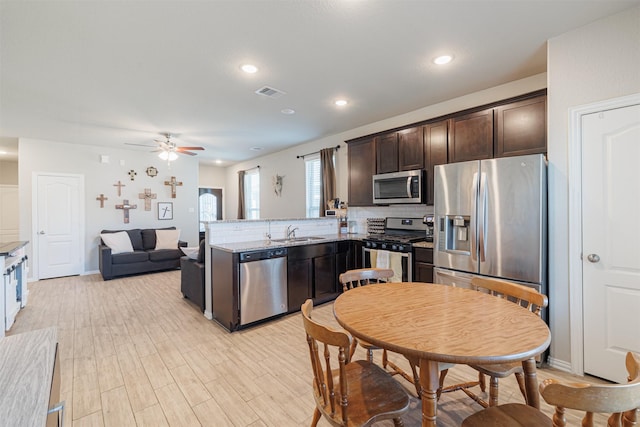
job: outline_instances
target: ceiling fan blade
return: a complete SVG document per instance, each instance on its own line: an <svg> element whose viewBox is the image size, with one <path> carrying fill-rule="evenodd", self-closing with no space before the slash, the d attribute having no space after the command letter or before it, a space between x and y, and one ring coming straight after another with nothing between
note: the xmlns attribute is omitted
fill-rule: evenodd
<svg viewBox="0 0 640 427"><path fill-rule="evenodd" d="M187 151L183 151L179 150L178 153L183 154L189 155L191 156L195 156L198 154Z"/></svg>
<svg viewBox="0 0 640 427"><path fill-rule="evenodd" d="M206 150L202 147L193 147L179 146L181 147L176 147L177 152L178 151L187 150Z"/></svg>
<svg viewBox="0 0 640 427"><path fill-rule="evenodd" d="M136 146L149 147L154 147L157 145L142 144L132 143L128 143L126 142L123 144L128 145Z"/></svg>

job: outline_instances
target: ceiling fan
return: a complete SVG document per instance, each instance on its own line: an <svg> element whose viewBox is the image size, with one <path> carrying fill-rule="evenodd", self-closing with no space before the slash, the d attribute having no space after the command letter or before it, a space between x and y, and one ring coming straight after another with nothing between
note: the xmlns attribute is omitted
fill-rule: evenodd
<svg viewBox="0 0 640 427"><path fill-rule="evenodd" d="M162 133L165 139L158 139L154 140L157 144L156 149L151 152L160 152L159 157L163 160L173 161L178 158L177 154L184 154L192 156L198 155L191 151L201 151L205 148L194 146L189 147L185 146L177 146L177 144L171 140L172 135L169 133ZM145 144L125 143L126 145L130 145L150 147L154 147L154 146Z"/></svg>

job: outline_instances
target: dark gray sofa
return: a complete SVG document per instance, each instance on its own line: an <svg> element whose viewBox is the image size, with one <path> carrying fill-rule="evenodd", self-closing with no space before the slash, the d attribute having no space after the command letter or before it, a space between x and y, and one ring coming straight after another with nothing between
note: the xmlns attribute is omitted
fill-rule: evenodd
<svg viewBox="0 0 640 427"><path fill-rule="evenodd" d="M199 247L198 256L195 260L185 256L181 257L180 261L181 267L181 291L183 296L198 306L203 313L205 309L205 253L206 247L205 240L201 240Z"/></svg>
<svg viewBox="0 0 640 427"><path fill-rule="evenodd" d="M115 277L180 268L180 259L183 254L179 247L187 247L187 242L179 241L177 249L163 249L155 250L156 242L156 229L131 229L131 230L102 230L102 233L113 233L124 231L128 234L135 252L112 254L110 249L101 239L99 247L99 268L104 280L110 280ZM164 230L174 230L175 226L161 229Z"/></svg>

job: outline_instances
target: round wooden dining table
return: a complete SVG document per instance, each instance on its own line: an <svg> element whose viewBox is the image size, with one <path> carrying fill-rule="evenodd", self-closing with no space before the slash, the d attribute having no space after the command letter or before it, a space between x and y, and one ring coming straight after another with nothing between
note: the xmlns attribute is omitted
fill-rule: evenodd
<svg viewBox="0 0 640 427"><path fill-rule="evenodd" d="M471 364L485 364L522 361L526 386L527 404L539 409L539 400L535 356L543 352L550 344L551 334L545 322L537 315L507 300L472 290L444 285L425 283L389 283L362 286L341 294L334 302L334 313L338 323L355 337L415 360L419 360L422 410L422 426L436 426L438 381L439 377L438 363Z"/></svg>

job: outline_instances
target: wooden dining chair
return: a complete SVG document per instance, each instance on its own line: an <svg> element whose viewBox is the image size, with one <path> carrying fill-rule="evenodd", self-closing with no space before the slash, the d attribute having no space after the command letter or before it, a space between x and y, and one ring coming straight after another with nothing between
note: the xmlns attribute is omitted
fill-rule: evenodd
<svg viewBox="0 0 640 427"><path fill-rule="evenodd" d="M484 407L494 406L498 405L498 380L512 375L516 377L521 392L526 401L526 394L524 374L521 362L481 365L468 365L478 371L478 381L466 383L467 387L458 387L475 401ZM502 280L478 277L473 277L471 282L472 287L478 291L487 293L516 303L540 316L542 309L547 307L548 299L545 295L538 292L533 288ZM468 385L479 385L482 392L486 391L486 384L485 375L490 377L489 402L487 402L472 391L473 387ZM452 387L445 387L443 391L447 391Z"/></svg>
<svg viewBox="0 0 640 427"><path fill-rule="evenodd" d="M568 384L552 379L545 380L540 386L540 392L544 400L549 404L555 406L555 411L551 420L539 410L527 405L514 403L490 407L474 414L463 421L462 427L501 426L544 426L563 427L567 426L566 409L572 409L585 412L581 426L586 427L595 427L594 413L606 413L611 414L608 418L607 427L629 427L636 426L640 409L640 357L630 352L626 354L626 367L629 374L629 383L612 385Z"/></svg>
<svg viewBox="0 0 640 427"><path fill-rule="evenodd" d="M309 348L313 377L313 391L316 404L311 426L316 426L322 415L334 426L368 426L380 420L392 419L395 426L403 426L402 415L409 411L409 397L404 388L380 367L366 360L349 361L349 352L353 338L346 331L338 330L319 324L312 319L313 302L308 298L301 307L304 327Z"/></svg>

